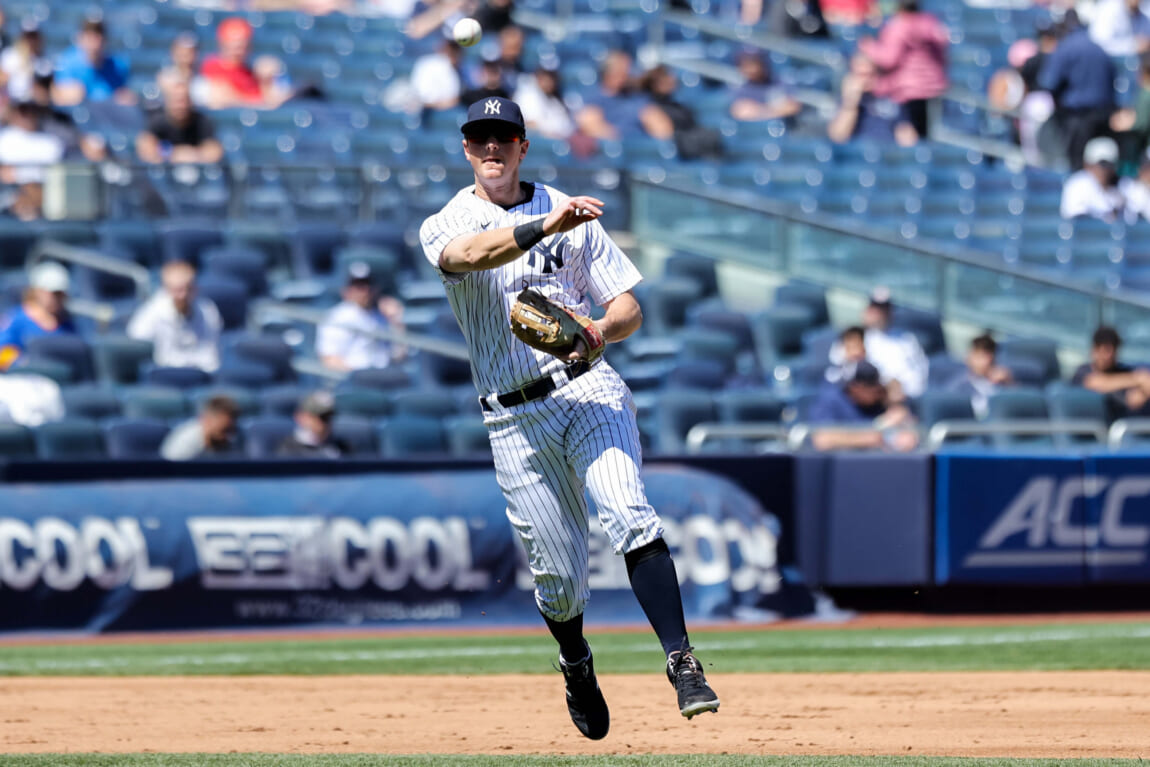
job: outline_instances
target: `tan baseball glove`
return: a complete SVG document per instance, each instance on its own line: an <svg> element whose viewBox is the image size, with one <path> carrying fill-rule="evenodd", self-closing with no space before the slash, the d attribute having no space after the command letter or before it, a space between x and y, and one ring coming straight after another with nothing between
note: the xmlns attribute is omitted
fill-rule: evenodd
<svg viewBox="0 0 1150 767"><path fill-rule="evenodd" d="M576 339L582 338L586 349L585 358L592 363L602 356L605 345L602 335L589 317L575 314L564 306L548 299L536 290L525 287L517 297L510 314L510 326L514 335L528 345L561 358L565 358L576 350Z"/></svg>

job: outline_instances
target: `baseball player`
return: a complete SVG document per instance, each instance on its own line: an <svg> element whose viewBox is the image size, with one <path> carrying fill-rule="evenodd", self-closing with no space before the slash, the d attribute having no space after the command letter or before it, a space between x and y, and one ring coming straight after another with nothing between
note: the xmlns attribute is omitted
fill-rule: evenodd
<svg viewBox="0 0 1150 767"><path fill-rule="evenodd" d="M640 472L641 452L632 394L616 372L600 357L604 343L620 341L637 330L643 319L632 290L642 277L598 222L604 202L589 196L569 197L544 184L520 182L519 169L529 145L520 108L508 98L489 98L472 104L462 127L464 152L473 169L475 184L459 191L443 209L423 222L419 237L426 256L438 271L466 341L510 521L523 542L534 578L536 603L559 648L569 713L578 730L589 739L602 739L609 730L609 712L595 676L591 651L583 635L583 611L588 599L588 515L583 490L588 490L615 552L624 555L631 585L667 655L666 670L685 718L718 709L719 702L689 644L677 578L657 514L647 500ZM553 355L527 343L532 331L519 332L534 320L575 328L568 348ZM605 315L592 323L588 318L591 300L605 308Z"/></svg>

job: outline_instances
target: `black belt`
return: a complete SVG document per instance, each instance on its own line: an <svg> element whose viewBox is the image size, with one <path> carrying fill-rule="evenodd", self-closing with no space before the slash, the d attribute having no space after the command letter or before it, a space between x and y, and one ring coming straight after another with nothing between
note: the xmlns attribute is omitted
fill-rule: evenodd
<svg viewBox="0 0 1150 767"><path fill-rule="evenodd" d="M534 380L517 390L496 395L495 400L505 409L543 398L559 387L555 382L553 377L549 376ZM574 380L591 369L590 365L585 359L567 366L562 372L569 380ZM488 402L489 397L478 397L482 410L489 411L495 410Z"/></svg>

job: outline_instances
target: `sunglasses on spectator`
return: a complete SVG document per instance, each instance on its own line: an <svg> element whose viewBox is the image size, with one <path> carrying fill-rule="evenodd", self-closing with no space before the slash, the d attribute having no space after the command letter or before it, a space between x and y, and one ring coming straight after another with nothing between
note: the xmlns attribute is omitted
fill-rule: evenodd
<svg viewBox="0 0 1150 767"><path fill-rule="evenodd" d="M465 138L469 143L478 144L487 144L492 137L497 142L501 144L516 143L523 140L523 136L513 131L505 131L507 132L489 133L485 134L479 133L471 133L465 134Z"/></svg>

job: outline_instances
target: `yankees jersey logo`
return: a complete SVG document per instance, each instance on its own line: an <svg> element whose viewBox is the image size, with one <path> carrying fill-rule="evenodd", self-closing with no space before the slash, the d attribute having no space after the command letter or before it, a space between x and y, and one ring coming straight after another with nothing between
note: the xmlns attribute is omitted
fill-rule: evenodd
<svg viewBox="0 0 1150 767"><path fill-rule="evenodd" d="M536 265L536 253L540 254L542 258L541 273L550 274L564 266L565 251L570 247L566 237L557 240L554 248L542 242L529 251L527 261L529 268L534 269Z"/></svg>

